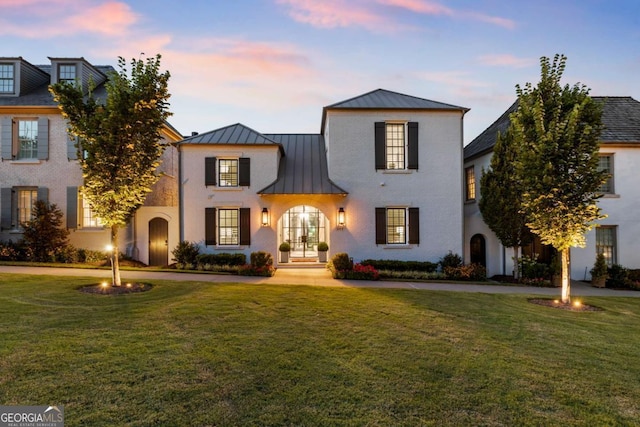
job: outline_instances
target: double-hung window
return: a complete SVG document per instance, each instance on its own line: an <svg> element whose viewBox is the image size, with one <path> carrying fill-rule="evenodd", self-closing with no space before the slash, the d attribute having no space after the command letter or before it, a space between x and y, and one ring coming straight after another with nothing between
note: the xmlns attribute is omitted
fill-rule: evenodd
<svg viewBox="0 0 640 427"><path fill-rule="evenodd" d="M219 159L218 170L219 170L218 183L220 187L238 187L238 159Z"/></svg>
<svg viewBox="0 0 640 427"><path fill-rule="evenodd" d="M377 170L397 170L418 169L418 122L376 122L374 127L375 137L375 166Z"/></svg>
<svg viewBox="0 0 640 427"><path fill-rule="evenodd" d="M238 209L219 209L218 212L219 216L218 223L218 245L239 245L239 213Z"/></svg>
<svg viewBox="0 0 640 427"><path fill-rule="evenodd" d="M606 194L614 194L613 165L613 154L602 154L599 156L598 171L604 171L609 175L606 181L602 184L600 188L600 192Z"/></svg>
<svg viewBox="0 0 640 427"><path fill-rule="evenodd" d="M472 201L476 199L476 188L475 173L474 166L470 166L465 169L465 189L466 201Z"/></svg>
<svg viewBox="0 0 640 427"><path fill-rule="evenodd" d="M20 188L16 190L17 202L17 207L16 216L20 225L21 223L32 220L34 205L38 197L38 193L36 188Z"/></svg>
<svg viewBox="0 0 640 427"><path fill-rule="evenodd" d="M17 186L15 187L4 187L0 189L0 227L5 230L18 230L22 223L32 220L34 207L37 200L48 201L48 191L47 187Z"/></svg>
<svg viewBox="0 0 640 427"><path fill-rule="evenodd" d="M102 228L104 224L103 223L100 217L95 214L92 207L86 198L81 197L80 209L81 227L84 228Z"/></svg>
<svg viewBox="0 0 640 427"><path fill-rule="evenodd" d="M419 218L419 208L393 207L381 207L375 209L376 231L376 244L395 245L420 244Z"/></svg>
<svg viewBox="0 0 640 427"><path fill-rule="evenodd" d="M0 63L0 94L15 94L15 83L14 64Z"/></svg>
<svg viewBox="0 0 640 427"><path fill-rule="evenodd" d="M17 151L17 159L37 159L38 155L38 119L18 119L16 122L17 133L16 131L17 139L16 145Z"/></svg>
<svg viewBox="0 0 640 427"><path fill-rule="evenodd" d="M617 227L613 226L600 226L596 228L596 254L603 254L608 265L611 266L617 262L617 254L616 233Z"/></svg>

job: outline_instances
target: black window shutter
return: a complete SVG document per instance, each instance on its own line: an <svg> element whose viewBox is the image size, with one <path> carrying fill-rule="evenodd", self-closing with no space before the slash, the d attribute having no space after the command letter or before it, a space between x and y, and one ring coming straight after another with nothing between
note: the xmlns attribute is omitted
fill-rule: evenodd
<svg viewBox="0 0 640 427"><path fill-rule="evenodd" d="M250 187L250 158L239 158L239 170L238 185L243 186Z"/></svg>
<svg viewBox="0 0 640 427"><path fill-rule="evenodd" d="M66 214L67 222L67 229L76 229L78 226L78 187L73 187L69 186L71 187L67 187L67 210Z"/></svg>
<svg viewBox="0 0 640 427"><path fill-rule="evenodd" d="M418 122L409 122L408 125L408 169L418 169Z"/></svg>
<svg viewBox="0 0 640 427"><path fill-rule="evenodd" d="M420 244L419 218L419 208L408 208L409 218L409 244Z"/></svg>
<svg viewBox="0 0 640 427"><path fill-rule="evenodd" d="M209 246L212 245L216 245L217 241L216 236L216 208L205 208L205 245Z"/></svg>
<svg viewBox="0 0 640 427"><path fill-rule="evenodd" d="M7 230L13 228L12 221L12 209L13 189L10 187L0 188L0 225L3 230Z"/></svg>
<svg viewBox="0 0 640 427"><path fill-rule="evenodd" d="M37 158L40 160L47 160L49 155L49 133L48 118L39 118L38 121L37 149Z"/></svg>
<svg viewBox="0 0 640 427"><path fill-rule="evenodd" d="M250 215L250 208L239 208L240 220L240 245L244 245L249 246L251 243L251 238Z"/></svg>
<svg viewBox="0 0 640 427"><path fill-rule="evenodd" d="M37 190L37 200L43 201L47 203L49 202L49 191L47 187L38 187Z"/></svg>
<svg viewBox="0 0 640 427"><path fill-rule="evenodd" d="M386 131L386 127L385 122L375 122L375 170L386 169L385 152Z"/></svg>
<svg viewBox="0 0 640 427"><path fill-rule="evenodd" d="M3 160L11 160L13 157L13 152L12 129L12 119L9 117L3 117L0 122L0 134L1 156Z"/></svg>
<svg viewBox="0 0 640 427"><path fill-rule="evenodd" d="M217 181L216 178L216 157L205 157L205 186L215 186Z"/></svg>
<svg viewBox="0 0 640 427"><path fill-rule="evenodd" d="M386 208L375 208L376 234L376 244L387 244L386 233Z"/></svg>

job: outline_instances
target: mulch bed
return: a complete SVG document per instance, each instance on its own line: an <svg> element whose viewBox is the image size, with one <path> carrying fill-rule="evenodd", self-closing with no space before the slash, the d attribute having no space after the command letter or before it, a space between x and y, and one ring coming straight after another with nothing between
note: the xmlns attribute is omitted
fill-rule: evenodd
<svg viewBox="0 0 640 427"><path fill-rule="evenodd" d="M137 283L123 283L122 286L112 286L108 283L105 287L103 283L87 285L79 288L79 292L87 293L105 295L120 295L144 292L148 291L152 289L152 285L147 283Z"/></svg>
<svg viewBox="0 0 640 427"><path fill-rule="evenodd" d="M564 304L559 300L536 298L530 298L528 302L539 305L565 310L577 312L596 311L605 311L602 308L582 303L576 304L575 302L572 304Z"/></svg>

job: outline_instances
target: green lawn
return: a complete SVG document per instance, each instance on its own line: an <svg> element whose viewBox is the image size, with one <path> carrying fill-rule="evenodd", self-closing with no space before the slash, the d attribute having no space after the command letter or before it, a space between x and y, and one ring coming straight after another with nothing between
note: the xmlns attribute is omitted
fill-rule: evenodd
<svg viewBox="0 0 640 427"><path fill-rule="evenodd" d="M464 425L509 426L607 426L640 425L640 298L592 298L585 302L606 309L599 312L570 312L527 303L527 296L417 291L151 281L155 288L147 293L115 297L79 293L76 288L93 280L39 276L0 275L0 405L64 405L66 426L238 426L257 425L326 426Z"/></svg>

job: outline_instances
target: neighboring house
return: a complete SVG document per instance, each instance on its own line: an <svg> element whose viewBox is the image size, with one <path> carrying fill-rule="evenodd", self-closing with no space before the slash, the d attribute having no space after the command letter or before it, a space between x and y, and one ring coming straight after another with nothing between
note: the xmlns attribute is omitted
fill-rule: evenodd
<svg viewBox="0 0 640 427"><path fill-rule="evenodd" d="M178 144L180 155L180 198L181 214L180 239L198 243L203 252L241 252L249 256L251 252L264 251L276 255L280 244L285 241L291 244L291 260L317 260L317 244L323 241L329 244L331 254L346 252L356 261L364 259L384 259L436 261L449 252L463 253L462 181L460 171L462 166L463 118L468 109L380 89L323 108L320 134L262 134L241 124L236 124L187 138Z"/></svg>
<svg viewBox="0 0 640 427"><path fill-rule="evenodd" d="M104 84L113 68L109 66L94 66L82 58L49 58L52 63L45 65L32 65L21 57L0 57L0 147L1 151L0 174L0 240L19 241L22 236L20 224L31 218L33 204L38 198L55 204L63 211L66 225L70 231L70 243L78 248L104 250L110 239L109 231L104 229L88 203L82 199L80 190L83 181L73 137L68 134L66 122L48 90L49 85L62 81L79 82L87 90L90 80L96 85L94 96L104 99L106 95ZM162 177L121 237L123 251L145 263L164 265L169 263L168 248L178 244L177 150L172 144L183 137L167 123L161 134L166 148L160 169Z"/></svg>
<svg viewBox="0 0 640 427"><path fill-rule="evenodd" d="M602 187L603 196L598 203L607 218L599 221L597 227L586 235L586 248L571 248L571 277L577 280L590 279L589 271L593 266L597 253L604 253L609 264L617 263L630 268L640 268L640 254L637 249L640 238L640 222L637 215L640 210L640 191L638 187L637 166L640 162L640 102L630 97L592 97L603 104L603 131L600 138L600 168L609 172L612 176ZM465 259L470 262L480 262L485 264L489 276L500 274L511 274L513 269L512 252L503 247L493 233L484 222L478 207L480 196L480 178L483 170L488 168L498 132L505 132L509 125L509 114L517 109L515 102L501 117L464 148L465 204L464 210L465 222ZM524 248L524 253L541 255L549 260L549 247L542 246L537 238L529 247Z"/></svg>

